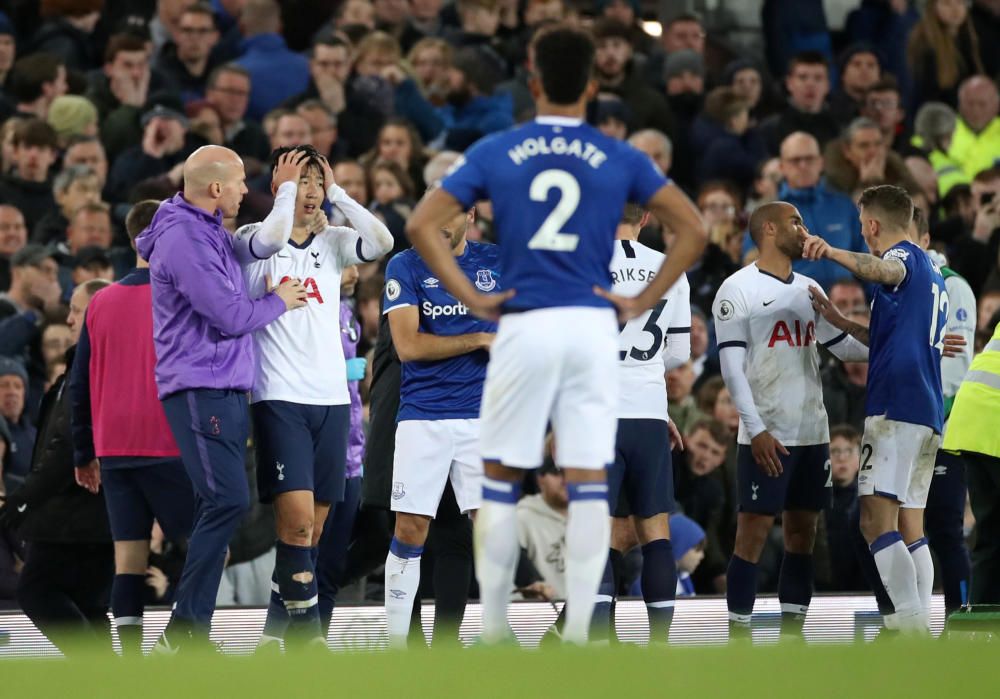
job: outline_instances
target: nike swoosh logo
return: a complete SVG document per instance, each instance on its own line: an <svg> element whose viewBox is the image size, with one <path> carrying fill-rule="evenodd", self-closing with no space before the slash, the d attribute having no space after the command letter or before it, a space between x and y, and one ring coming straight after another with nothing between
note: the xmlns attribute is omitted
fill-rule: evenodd
<svg viewBox="0 0 1000 699"><path fill-rule="evenodd" d="M286 255L279 254L275 255L279 258L286 259L290 259L290 255Z"/></svg>
<svg viewBox="0 0 1000 699"><path fill-rule="evenodd" d="M27 508L27 504L23 504L17 507L17 511L20 513L24 513Z"/></svg>
<svg viewBox="0 0 1000 699"><path fill-rule="evenodd" d="M774 299L770 300L772 301L763 302L763 306L766 307L768 306L776 300Z"/></svg>

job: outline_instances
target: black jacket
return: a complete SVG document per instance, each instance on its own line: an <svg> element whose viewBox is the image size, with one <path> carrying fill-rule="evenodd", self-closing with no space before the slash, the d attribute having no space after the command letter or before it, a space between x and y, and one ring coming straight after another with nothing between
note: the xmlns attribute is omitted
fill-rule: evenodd
<svg viewBox="0 0 1000 699"><path fill-rule="evenodd" d="M24 217L27 230L32 231L45 214L56 208L51 181L41 182L28 181L14 175L5 175L0 178L0 203L11 204L20 210Z"/></svg>
<svg viewBox="0 0 1000 699"><path fill-rule="evenodd" d="M37 439L35 443L31 471L20 488L9 496L5 507L25 508L19 535L28 542L67 543L103 543L112 541L103 493L92 495L76 483L70 427L70 403L65 374L53 384L42 400ZM67 366L72 366L74 347L66 355Z"/></svg>
<svg viewBox="0 0 1000 699"><path fill-rule="evenodd" d="M362 484L362 502L365 507L389 509L395 442L396 419L399 408L401 379L401 364L392 340L386 315L380 314L379 329L374 350L370 396L369 433L364 463L364 478Z"/></svg>

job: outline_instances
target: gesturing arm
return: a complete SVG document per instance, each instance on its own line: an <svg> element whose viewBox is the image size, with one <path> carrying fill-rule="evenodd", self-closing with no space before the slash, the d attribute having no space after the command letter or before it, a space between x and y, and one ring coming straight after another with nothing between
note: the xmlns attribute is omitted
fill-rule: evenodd
<svg viewBox="0 0 1000 699"><path fill-rule="evenodd" d="M419 312L416 306L408 305L395 307L387 312L391 336L401 362L418 361L432 361L446 359L482 349L488 349L494 337L493 333L474 333L449 336L441 336L419 331Z"/></svg>
<svg viewBox="0 0 1000 699"><path fill-rule="evenodd" d="M337 244L340 258L346 265L375 261L392 250L394 243L392 234L382 221L369 210L351 198L341 186L332 183L326 191L329 201L340 209L348 219L352 228L340 227L333 228L333 234L338 235Z"/></svg>
<svg viewBox="0 0 1000 699"><path fill-rule="evenodd" d="M284 182L279 188L271 211L260 224L251 224L240 228L236 233L234 239L234 251L241 264L249 264L256 260L268 259L285 247L290 238L294 220L297 186L296 182Z"/></svg>
<svg viewBox="0 0 1000 699"><path fill-rule="evenodd" d="M819 236L808 236L803 248L803 259L813 260L829 259L844 267L863 280L889 286L898 286L906 279L906 266L900 259L893 257L881 258L865 253L853 252L832 247Z"/></svg>
<svg viewBox="0 0 1000 699"><path fill-rule="evenodd" d="M841 361L867 361L868 357L869 332L867 327L844 317L820 288L810 284L809 290L813 307L820 316L817 326L817 339Z"/></svg>

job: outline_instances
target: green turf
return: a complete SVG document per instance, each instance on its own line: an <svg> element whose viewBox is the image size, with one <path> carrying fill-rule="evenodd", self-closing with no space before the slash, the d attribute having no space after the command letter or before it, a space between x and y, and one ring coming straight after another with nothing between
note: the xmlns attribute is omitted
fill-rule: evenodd
<svg viewBox="0 0 1000 699"><path fill-rule="evenodd" d="M196 697L240 698L373 697L451 697L519 699L533 697L601 697L605 699L637 699L654 696L674 699L780 697L808 699L917 698L921 697L975 699L1000 694L993 674L1000 660L996 642L898 640L884 643L843 645L803 645L643 648L625 647L523 651L508 648L384 653L309 655L274 657L162 657L139 660L99 659L7 661L0 663L0 696L39 699L45 697L125 697L185 699Z"/></svg>

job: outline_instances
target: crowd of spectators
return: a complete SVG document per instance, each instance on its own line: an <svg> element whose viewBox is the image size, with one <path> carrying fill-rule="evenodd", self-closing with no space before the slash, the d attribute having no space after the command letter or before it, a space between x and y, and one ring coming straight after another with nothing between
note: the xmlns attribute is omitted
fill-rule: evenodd
<svg viewBox="0 0 1000 699"><path fill-rule="evenodd" d="M906 188L930 221L932 244L969 283L979 298L978 341L989 338L1000 308L1000 0L860 0L842 30L830 31L821 0L769 0L763 4L763 54L742 52L695 14L675 13L654 23L639 0L343 0L339 3L265 0L48 0L0 3L0 449L4 491L13 493L31 468L41 397L64 371L74 335L66 321L74 288L93 279L118 280L134 263L123 221L135 201L172 197L181 186L183 161L202 144L226 145L243 157L250 191L230 228L263 218L272 206L268 154L275 148L309 143L331 159L338 184L386 221L398 251L407 248L405 221L423 192L477 139L533 117L529 37L547 23L566 19L590 26L596 41L596 95L587 117L601 131L643 150L695 200L710 228L710 245L691 271L692 358L668 374L670 410L688 445L674 456L677 501L705 536L688 546L706 555L691 579L698 593L722 592L735 526L735 435L739 417L719 374L711 318L711 303L722 280L755 258L746 223L754 206L779 198L797 206L809 230L838 247L865 252L854 200L868 186L889 182ZM867 367L824 358L824 396L833 429L834 505L823 520L816 577L825 590L851 590L865 585L854 563L844 557L850 509L854 507ZM861 320L868 315L867 290L832 261L797 261L794 269L820 282L843 313ZM362 266L354 302L361 325L360 356L372 347L378 332L383 262ZM234 564L267 554L270 522L257 511L233 553ZM526 513L559 524L557 474L546 472ZM0 537L0 605L10 599L8 577L19 565L17 538L6 531ZM653 221L642 231L641 242L668 252L673 235ZM469 238L491 240L490 208L484 205ZM774 587L779 561L763 561L762 592ZM559 561L547 560L539 570L559 569Z"/></svg>

